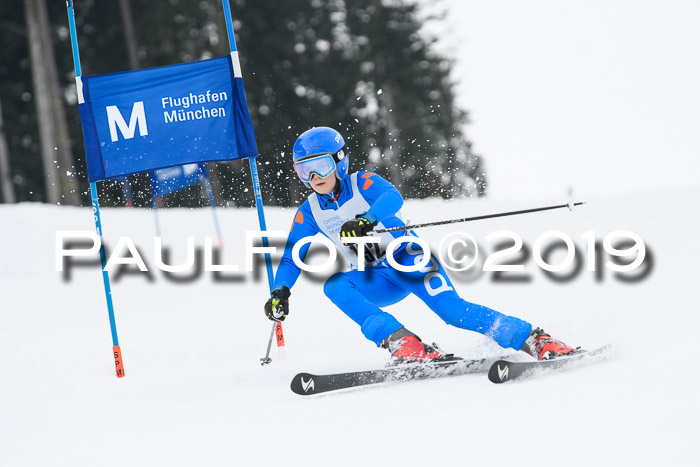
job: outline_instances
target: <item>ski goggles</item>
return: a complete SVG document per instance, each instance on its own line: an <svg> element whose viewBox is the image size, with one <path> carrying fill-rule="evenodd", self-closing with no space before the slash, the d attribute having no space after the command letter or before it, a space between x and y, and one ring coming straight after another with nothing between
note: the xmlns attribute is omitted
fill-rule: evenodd
<svg viewBox="0 0 700 467"><path fill-rule="evenodd" d="M309 183L314 173L315 174L322 178L328 177L330 175L336 170L336 164L332 154L324 154L319 156L315 156L311 158L295 162L294 167L298 176L302 182Z"/></svg>

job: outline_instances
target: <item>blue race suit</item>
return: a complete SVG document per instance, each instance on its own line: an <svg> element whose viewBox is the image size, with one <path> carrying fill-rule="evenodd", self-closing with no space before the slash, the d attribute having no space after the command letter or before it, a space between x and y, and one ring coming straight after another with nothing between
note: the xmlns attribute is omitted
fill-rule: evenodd
<svg viewBox="0 0 700 467"><path fill-rule="evenodd" d="M379 175L369 172L358 172L341 179L339 191L324 196L313 192L297 211L275 279L274 287L288 286L291 290L302 270L292 261L292 249L299 240L321 233L333 241L348 259L353 270L332 275L325 283L324 292L334 304L359 325L365 337L378 345L387 337L404 326L396 318L380 308L399 302L411 293L425 302L428 307L447 323L457 327L481 333L493 338L502 347L520 350L532 329L531 324L480 305L467 302L458 295L444 269L433 255L426 267L414 272L401 272L391 267L383 256L388 241L406 235L406 231L385 232L380 246L367 245L365 257L365 271L356 270L357 258L356 251L340 242L339 234L342 224L360 214L372 221L378 221L377 230L406 225L399 214L404 200L394 186ZM411 243L404 243L394 251L394 258L400 265L413 266L425 255L420 247ZM310 245L306 244L299 250L299 257L303 262ZM412 231L408 235L417 236Z"/></svg>

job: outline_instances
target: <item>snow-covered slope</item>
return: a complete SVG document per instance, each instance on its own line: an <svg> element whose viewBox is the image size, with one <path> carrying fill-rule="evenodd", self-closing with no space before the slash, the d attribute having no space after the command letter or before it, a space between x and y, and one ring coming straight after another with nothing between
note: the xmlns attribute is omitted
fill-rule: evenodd
<svg viewBox="0 0 700 467"><path fill-rule="evenodd" d="M127 376L118 380L114 375L110 334L101 276L96 266L73 269L70 282L55 270L55 231L92 229L90 209L27 204L0 207L0 466L352 465L693 465L700 454L696 440L700 429L697 364L693 359L700 319L696 302L700 188L588 200L588 204L572 213L565 210L422 230L420 234L436 247L443 236L457 230L468 231L485 246L484 235L504 228L518 232L530 247L541 233L554 229L566 232L582 247L581 233L594 229L599 239L613 230L633 230L645 240L655 261L651 275L637 283L623 283L607 270L600 282L584 268L571 282L555 283L527 260L528 283L497 283L486 273L471 281L453 275L456 287L465 298L529 320L567 342L588 347L614 341L617 355L613 361L564 373L496 386L481 375L386 385L305 399L289 391L290 378L299 371L334 372L383 366L388 354L364 340L358 328L322 295L323 274L302 278L293 291L290 315L284 326L287 345L283 353L273 349L271 366L260 367L271 326L261 311L268 289L263 267L257 275L242 273L232 282L215 282L209 272L188 283L173 283L153 265L153 217L149 210L103 209L103 225L107 244L113 248L119 236L131 236L153 273L129 274L112 283L116 317ZM500 353L485 337L445 325L416 299L411 297L390 308L409 329L453 352L466 356ZM160 212L165 244L174 248L174 262L184 259L185 237L214 236L209 210L169 209ZM479 201L408 201L404 213L413 223L524 208L530 206ZM226 244L225 263L243 266L244 229L256 230L257 218L254 209L226 209L219 212ZM287 230L294 211L290 209L266 209L270 229Z"/></svg>

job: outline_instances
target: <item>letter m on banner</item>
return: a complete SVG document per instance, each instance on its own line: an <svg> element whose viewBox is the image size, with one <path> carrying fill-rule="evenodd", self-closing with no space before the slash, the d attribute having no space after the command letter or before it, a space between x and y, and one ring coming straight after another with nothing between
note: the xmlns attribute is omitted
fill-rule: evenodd
<svg viewBox="0 0 700 467"><path fill-rule="evenodd" d="M147 126L143 101L139 101L134 103L129 124L127 125L119 109L116 105L108 106L106 108L109 127L111 140L113 142L117 141L118 137L117 132L117 126L125 139L130 139L134 137L136 126L139 127L140 136L144 136L148 135Z"/></svg>

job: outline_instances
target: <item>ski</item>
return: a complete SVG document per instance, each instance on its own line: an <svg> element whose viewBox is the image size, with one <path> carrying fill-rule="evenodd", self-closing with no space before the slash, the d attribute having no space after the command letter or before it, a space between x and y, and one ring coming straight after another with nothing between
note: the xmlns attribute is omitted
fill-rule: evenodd
<svg viewBox="0 0 700 467"><path fill-rule="evenodd" d="M306 373L299 373L292 379L291 390L300 395L312 395L337 390L386 382L445 377L480 372L486 372L495 358L453 360L449 361L399 365L381 369L344 373L317 375Z"/></svg>
<svg viewBox="0 0 700 467"><path fill-rule="evenodd" d="M504 360L499 360L492 364L488 372L488 377L491 382L498 384L513 380L530 376L542 370L560 370L580 366L600 359L593 358L601 355L611 347L607 345L590 351L578 351L572 355L560 357L550 360L537 361L515 362Z"/></svg>

